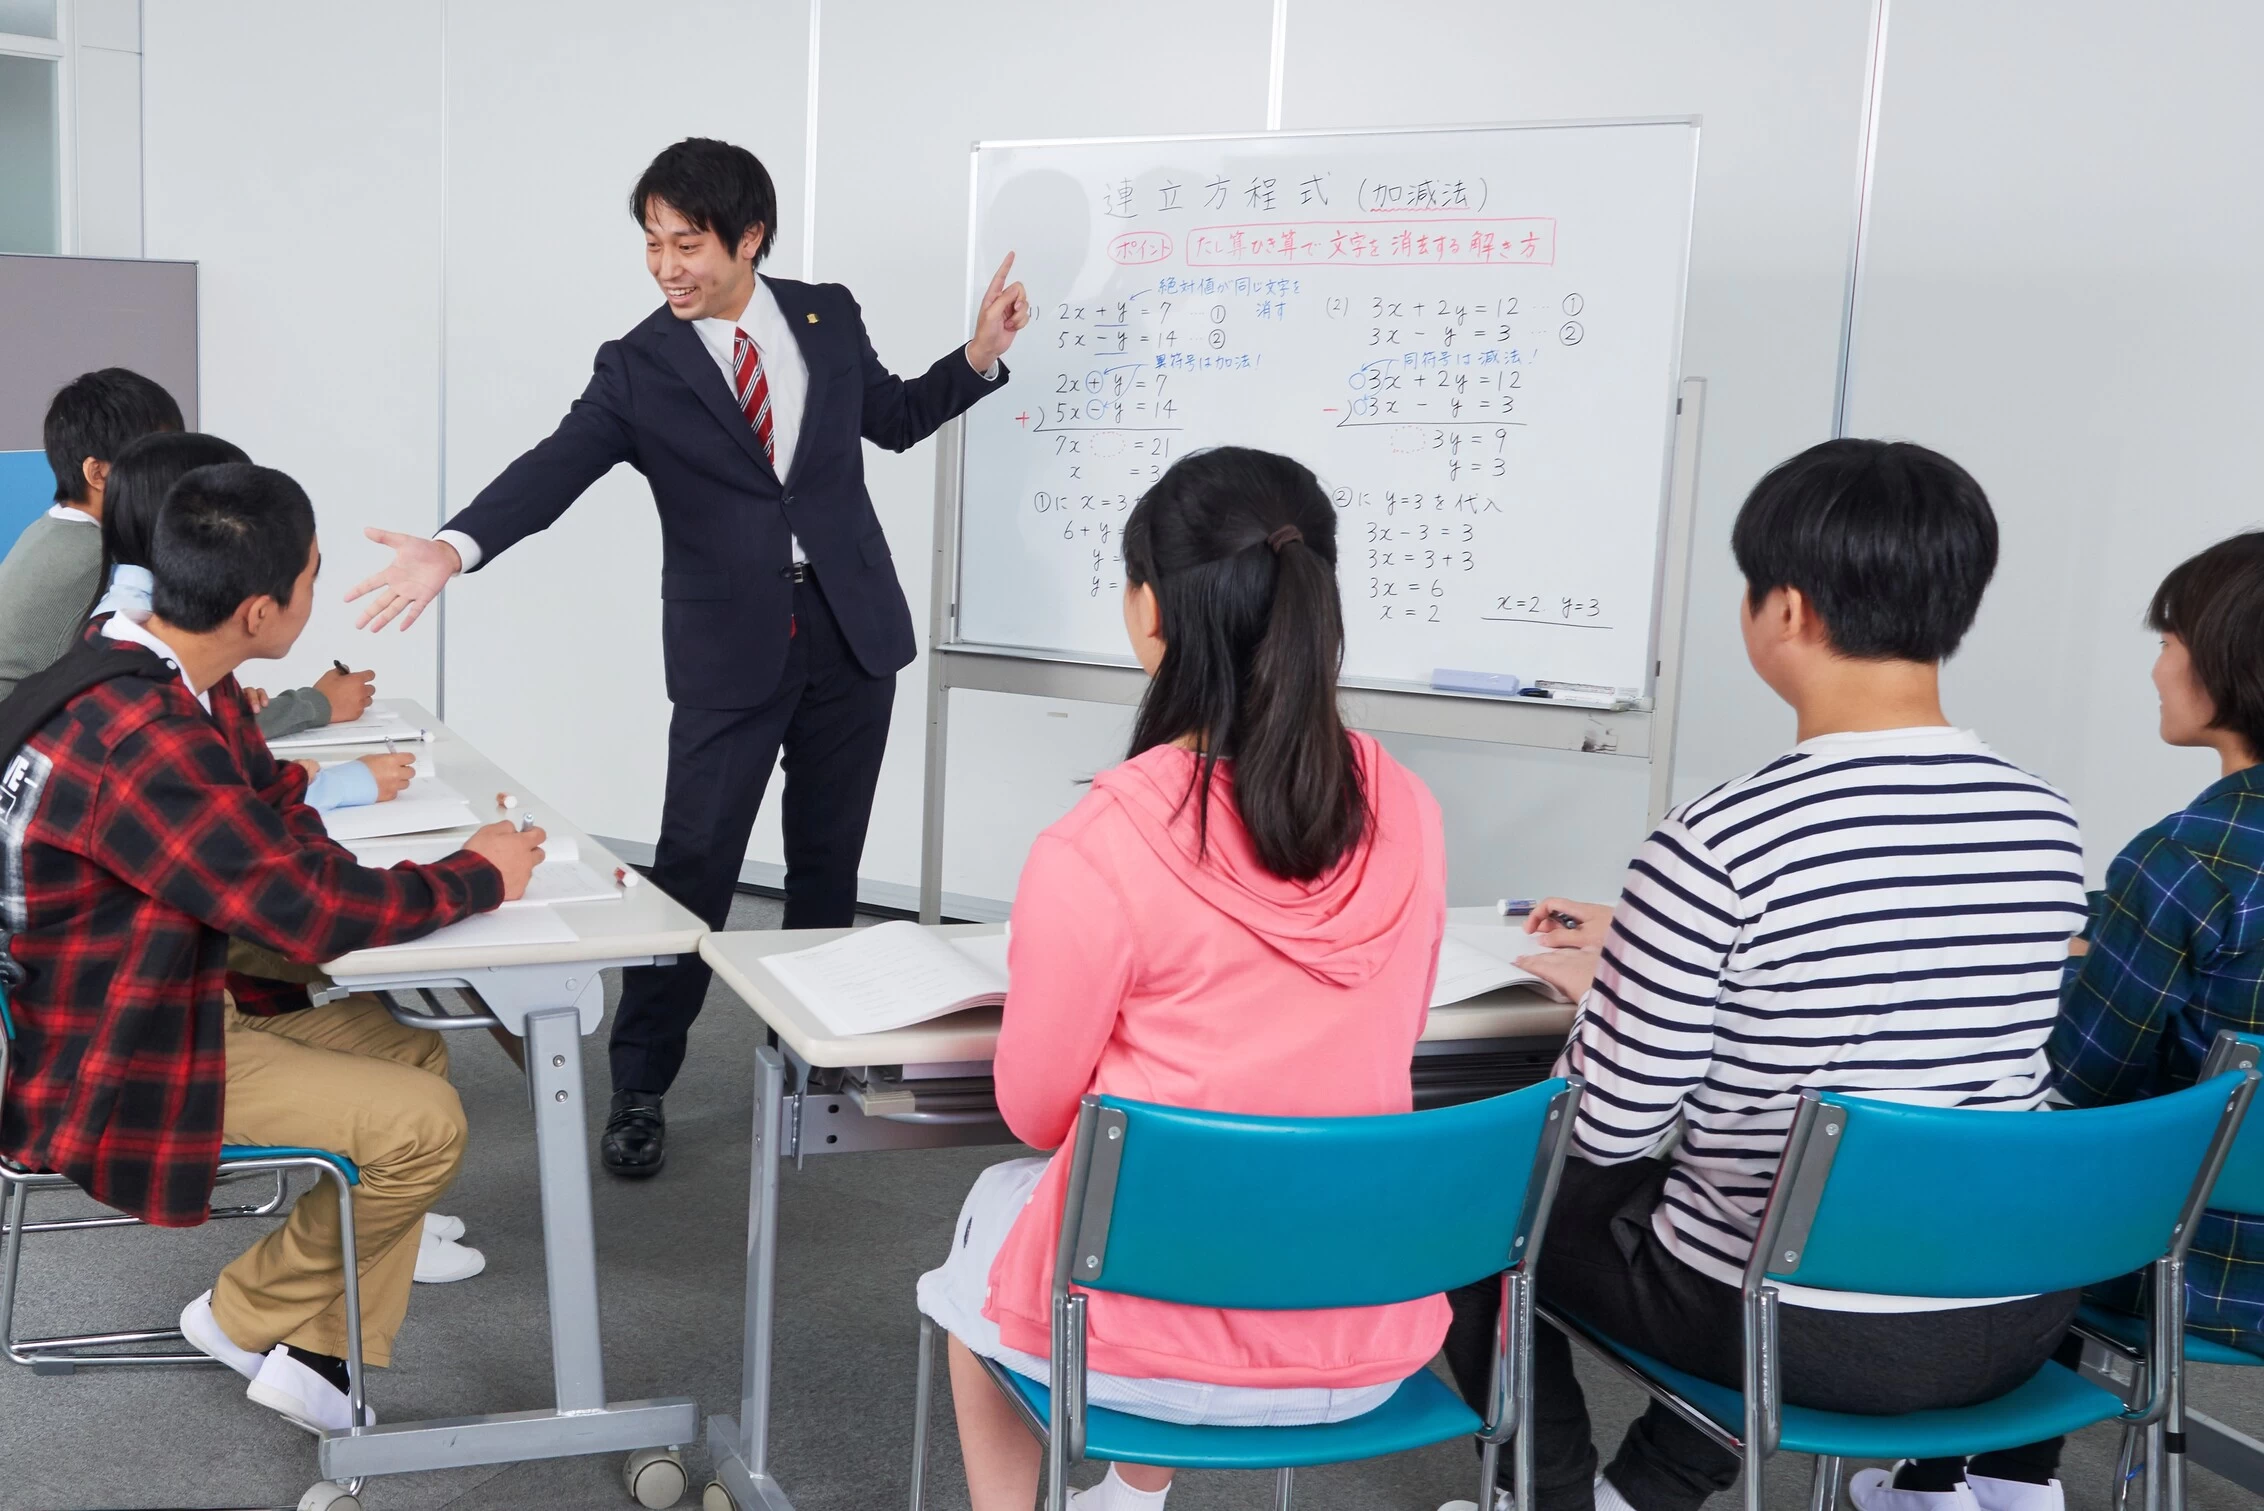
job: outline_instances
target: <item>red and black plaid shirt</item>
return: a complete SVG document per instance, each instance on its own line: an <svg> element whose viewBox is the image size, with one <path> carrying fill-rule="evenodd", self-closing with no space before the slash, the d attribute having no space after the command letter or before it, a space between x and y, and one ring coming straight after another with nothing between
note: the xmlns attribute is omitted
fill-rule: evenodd
<svg viewBox="0 0 2264 1511"><path fill-rule="evenodd" d="M210 689L210 716L177 679L116 678L86 690L44 726L5 773L12 803L0 806L0 930L27 979L11 996L18 1036L0 1124L0 1151L28 1166L63 1173L99 1200L158 1225L186 1226L204 1221L217 1163L224 1106L223 996L228 938L237 936L309 965L359 949L407 941L502 901L502 876L489 862L462 851L430 866L363 867L326 835L319 816L304 804L305 771L272 758L232 675ZM120 644L116 654L148 656L146 648Z"/></svg>

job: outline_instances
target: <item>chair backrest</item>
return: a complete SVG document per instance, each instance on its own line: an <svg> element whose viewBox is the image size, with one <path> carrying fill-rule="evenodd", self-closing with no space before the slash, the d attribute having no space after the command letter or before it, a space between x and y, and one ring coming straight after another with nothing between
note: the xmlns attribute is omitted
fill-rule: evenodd
<svg viewBox="0 0 2264 1511"><path fill-rule="evenodd" d="M2126 1274L2183 1248L2258 1078L2251 1072L2227 1074L2170 1095L2105 1108L2026 1112L1931 1108L1835 1094L1804 1094L1764 1222L1756 1259L1768 1277L1826 1289L1943 1298L2011 1296L2067 1290Z"/></svg>
<svg viewBox="0 0 2264 1511"><path fill-rule="evenodd" d="M2207 1207L2244 1216L2264 1216L2264 1115L2255 1124L2244 1120L2208 1200ZM2255 1069L2264 1057L2264 1037L2227 1031L2219 1032L2203 1068L2202 1080L2232 1070Z"/></svg>
<svg viewBox="0 0 2264 1511"><path fill-rule="evenodd" d="M1055 1282L1185 1304L1263 1310L1375 1305L1422 1297L1508 1270L1536 1252L1579 1094L1578 1082L1554 1079L1505 1095L1444 1109L1368 1117L1282 1118L1195 1111L1102 1097L1086 1097L1077 1132Z"/></svg>

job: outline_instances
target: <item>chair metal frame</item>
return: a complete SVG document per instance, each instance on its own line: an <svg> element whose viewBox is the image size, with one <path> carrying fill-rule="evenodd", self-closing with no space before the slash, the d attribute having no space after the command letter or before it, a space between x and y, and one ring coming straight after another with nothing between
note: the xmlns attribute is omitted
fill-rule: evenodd
<svg viewBox="0 0 2264 1511"><path fill-rule="evenodd" d="M1742 1282L1742 1432L1732 1433L1691 1401L1621 1357L1592 1329L1550 1307L1539 1308L1540 1316L1742 1462L1743 1511L1763 1511L1765 1465L1779 1448L1782 1412L1777 1287L1768 1280L1770 1270L1796 1267L1820 1206L1847 1117L1845 1110L1811 1089L1802 1093ZM2193 1230L2256 1088L2258 1076L2252 1069L2231 1091L2208 1153L2182 1207L2167 1253L2151 1266L2154 1302L2146 1361L2145 1407L2128 1407L2118 1418L2129 1429L2148 1429L2182 1408L2183 1272ZM1843 1465L1839 1457L1818 1455L1811 1476L1809 1511L1834 1511L1839 1502ZM2182 1508L2182 1482L2172 1505Z"/></svg>
<svg viewBox="0 0 2264 1511"><path fill-rule="evenodd" d="M23 1239L28 1232L78 1231L143 1224L125 1213L33 1223L25 1219L32 1190L80 1190L77 1184L58 1174L32 1171L0 1156L0 1340L10 1361L31 1367L35 1374L69 1374L82 1367L218 1366L219 1362L197 1350L151 1352L138 1346L184 1337L178 1326L26 1339L15 1337L15 1313ZM334 1181L338 1190L346 1331L350 1436L367 1431L358 1250L352 1195L360 1174L346 1158L321 1152L241 1146L242 1153L223 1152L216 1181L272 1172L275 1194L260 1203L213 1209L213 1217L270 1215L282 1208L290 1170L308 1170ZM4 1110L13 1057L15 1028L7 993L22 983L22 969L0 949L0 1110ZM348 1495L359 1491L360 1479L346 1484Z"/></svg>
<svg viewBox="0 0 2264 1511"><path fill-rule="evenodd" d="M1077 1274L1103 1272L1128 1124L1127 1116L1090 1093L1082 1098L1074 1134L1052 1285L1049 1414L1041 1419L1011 1383L1011 1372L992 1358L976 1358L1045 1450L1045 1511L1067 1511L1069 1467L1086 1457L1086 1296L1075 1287ZM1486 1404L1481 1414L1478 1507L1491 1511L1501 1447L1510 1444L1515 1501L1520 1507L1532 1504L1531 1347L1535 1311L1532 1281L1584 1083L1568 1076L1566 1086L1551 1098L1533 1161L1508 1263L1498 1274L1502 1290ZM936 1324L923 1314L920 1320L910 1511L923 1511ZM1292 1511L1295 1470L1276 1469L1275 1511Z"/></svg>
<svg viewBox="0 0 2264 1511"><path fill-rule="evenodd" d="M2171 1343L2178 1364L2170 1380L2169 1403L2161 1418L2151 1423L2125 1423L2118 1458L2115 1507L2128 1506L2132 1482L2143 1477L2143 1511L2185 1511L2187 1470L2186 1441L2184 1290L2182 1275L2178 1286L2180 1324ZM2198 1083L2232 1071L2257 1071L2264 1049L2231 1029L2218 1032L2196 1079ZM2132 1394L2145 1391L2154 1375L2147 1353L2077 1320L2073 1330L2084 1339L2129 1362L2133 1367Z"/></svg>

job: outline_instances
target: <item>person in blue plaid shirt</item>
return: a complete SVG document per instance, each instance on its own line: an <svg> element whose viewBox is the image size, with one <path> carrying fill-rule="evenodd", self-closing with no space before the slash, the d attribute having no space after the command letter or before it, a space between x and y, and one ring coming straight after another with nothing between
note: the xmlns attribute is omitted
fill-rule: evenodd
<svg viewBox="0 0 2264 1511"><path fill-rule="evenodd" d="M2160 737L2173 746L2212 748L2220 758L2221 776L2186 806L2137 835L2111 863L2084 937L2074 942L2063 982L2061 1016L2047 1049L2059 1096L2078 1107L2127 1102L2190 1086L2219 1030L2264 1032L2264 699L2264 530L2226 539L2177 566L2159 586L2146 614L2163 647L2151 674L2160 698ZM1857 1474L1849 1489L1859 1511L2065 1511L2056 1468L2061 1439L1972 1459L1923 1460ZM2264 1221L2210 1212L2195 1232L2187 1268L2188 1327L2217 1341L2264 1356ZM2095 1295L2135 1310L2142 1290L2134 1277Z"/></svg>

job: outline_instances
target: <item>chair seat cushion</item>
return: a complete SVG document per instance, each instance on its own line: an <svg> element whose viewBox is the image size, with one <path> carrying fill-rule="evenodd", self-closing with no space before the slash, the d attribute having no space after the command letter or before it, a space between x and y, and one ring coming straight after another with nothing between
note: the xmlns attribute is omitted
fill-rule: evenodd
<svg viewBox="0 0 2264 1511"><path fill-rule="evenodd" d="M2079 1309L2077 1321L2079 1325L2134 1350L2143 1350L2147 1346L2148 1330L2144 1319L2086 1303ZM2185 1337L2185 1356L2188 1362L2252 1367L2264 1365L2264 1358L2188 1330Z"/></svg>
<svg viewBox="0 0 2264 1511"><path fill-rule="evenodd" d="M271 1146L236 1144L222 1144L220 1152L220 1167L225 1170L231 1165L249 1161L279 1159L320 1159L339 1171L350 1185L359 1185L359 1172L354 1160L335 1152L304 1146Z"/></svg>
<svg viewBox="0 0 2264 1511"><path fill-rule="evenodd" d="M1360 1416L1332 1424L1278 1427L1186 1426L1099 1408L1088 1408L1086 1415L1086 1456L1092 1459L1205 1469L1270 1469L1328 1464L1384 1456L1478 1432L1482 1420L1438 1377L1425 1371L1408 1378L1383 1405ZM1041 1422L1048 1418L1050 1394L1047 1384L1010 1371L1002 1372Z"/></svg>
<svg viewBox="0 0 2264 1511"><path fill-rule="evenodd" d="M2016 1447L2072 1432L2118 1415L2124 1406L2113 1394L2050 1362L2028 1382L2002 1397L1972 1406L1926 1410L1898 1416L1873 1416L1825 1411L1787 1404L1783 1409L1779 1448L1786 1451L1866 1459L1954 1457ZM1742 1392L1686 1373L1585 1328L1586 1337L1607 1348L1637 1370L1695 1406L1734 1435L1744 1434ZM1862 1369L1862 1359L1845 1360L1846 1368Z"/></svg>

